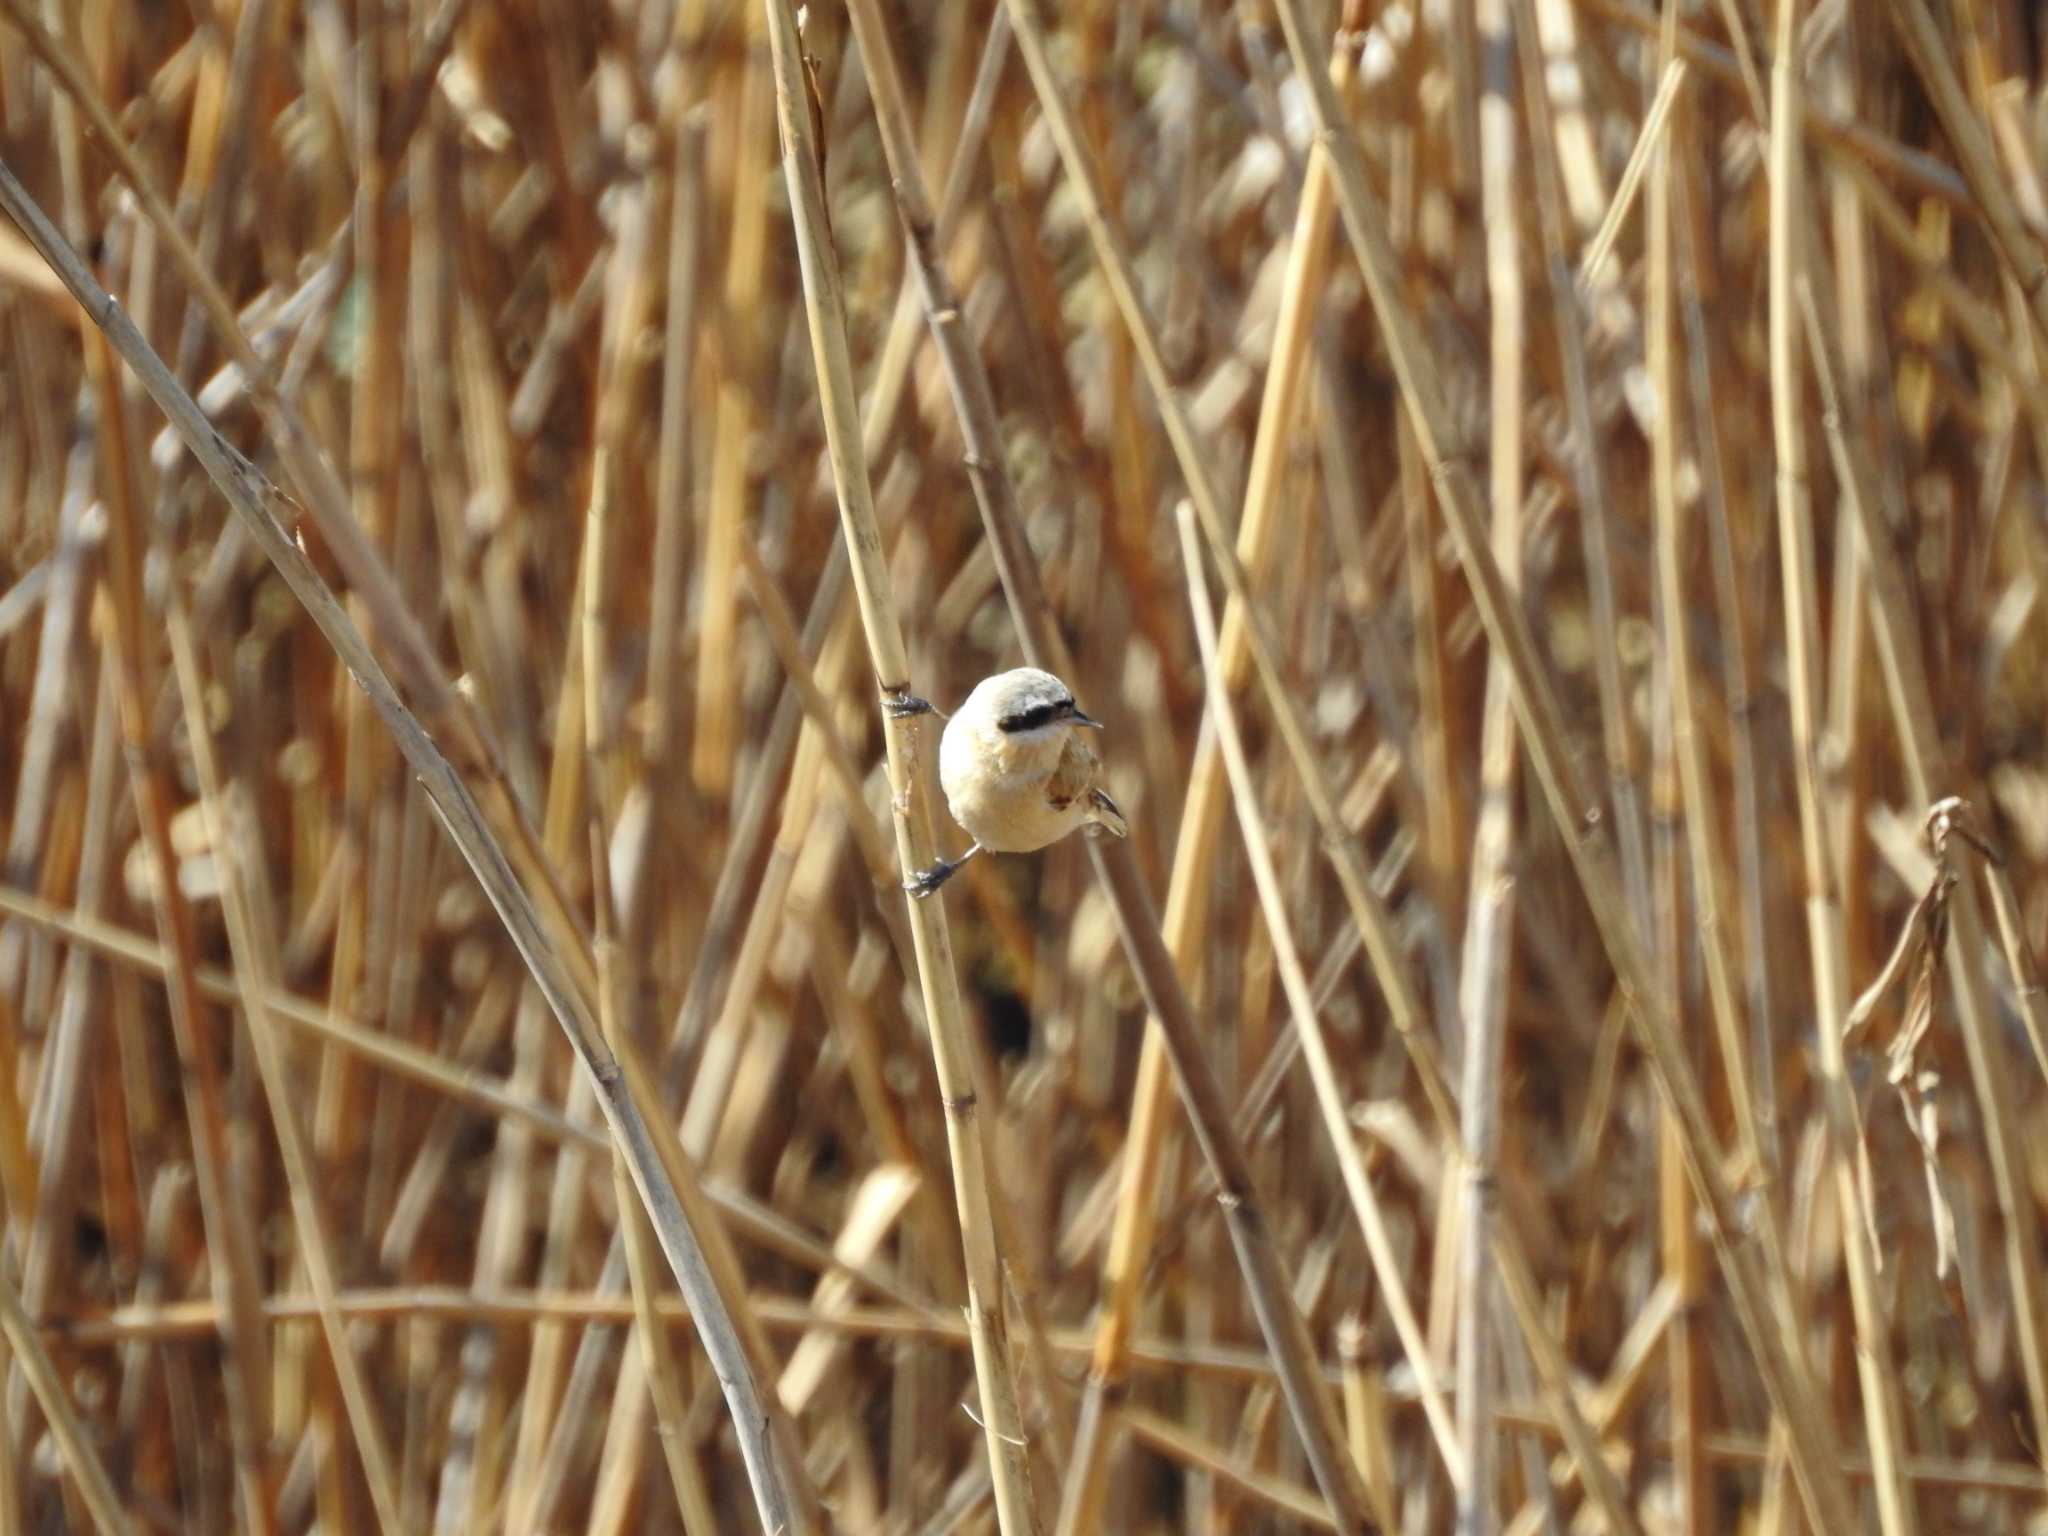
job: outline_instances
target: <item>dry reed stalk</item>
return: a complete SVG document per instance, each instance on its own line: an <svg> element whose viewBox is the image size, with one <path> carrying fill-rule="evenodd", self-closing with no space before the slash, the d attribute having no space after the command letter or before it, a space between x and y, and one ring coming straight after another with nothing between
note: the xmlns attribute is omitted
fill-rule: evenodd
<svg viewBox="0 0 2048 1536"><path fill-rule="evenodd" d="M1498 1191L1502 1082L1517 900L1515 804L1520 769L1509 675L1498 654L1488 661L1481 724L1479 805L1470 867L1459 991L1463 1165L1458 1244L1457 1386L1460 1441L1468 1471L1458 1510L1459 1536L1490 1536L1497 1528L1498 1451L1493 1415L1498 1373L1490 1248ZM1494 554L1515 601L1523 566L1523 414L1524 302L1516 197L1512 51L1506 0L1483 0L1474 8L1480 53L1479 152L1490 320L1488 493ZM1625 180L1614 201L1618 207L1630 196ZM1657 132L1654 119L1645 122L1644 138Z"/></svg>
<svg viewBox="0 0 2048 1536"><path fill-rule="evenodd" d="M1245 575L1229 554L1227 544L1212 533L1209 543L1235 598L1243 604L1249 647L1264 689L1319 826L1324 848L1331 855L1355 925L1389 1007L1391 1019L1433 1111L1446 1152L1466 1163L1460 1124L1432 1037L1424 1028L1428 1013L1410 981L1394 928L1336 811L1334 797L1318 764L1301 711L1280 674L1264 620L1250 594ZM1541 1309L1529 1260L1511 1219L1492 1225L1488 1241L1507 1296L1579 1467L1591 1475L1591 1491L1617 1532L1634 1529L1623 1498L1590 1428L1573 1403L1566 1360Z"/></svg>
<svg viewBox="0 0 2048 1536"><path fill-rule="evenodd" d="M1781 0L1772 70L1770 342L1778 521L1786 614L1787 668L1805 871L1807 928L1813 967L1819 1061L1832 1141L1832 1169L1859 1347L1856 1354L1867 1430L1879 1470L1878 1497L1881 1527L1897 1536L1917 1530L1916 1508L1898 1468L1905 1454L1899 1385L1890 1345L1890 1323L1878 1285L1874 1195L1858 1174L1857 1150L1862 1135L1835 1020L1845 1019L1850 999L1838 873L1827 847L1820 775L1820 639L1812 524L1800 406L1799 331L1794 305L1805 265L1804 143L1795 128L1802 91L1796 68L1797 0Z"/></svg>
<svg viewBox="0 0 2048 1536"><path fill-rule="evenodd" d="M583 664L584 741L590 760L589 841L601 1030L613 1047L632 1023L622 1017L626 966L619 945L609 852L610 781L617 779L616 746L605 705L609 635L605 622L609 547L610 449L601 443L595 457L585 536L585 570L581 613ZM613 1177L624 1242L647 1395L654 1409L658 1437L688 1536L707 1536L715 1527L710 1495L693 1453L680 1370L655 1306L660 1254L645 1215L632 1196L630 1171L614 1152ZM601 1495L594 1503L592 1529L611 1529L612 1523L601 1516L608 1503ZM621 1501L616 1493L608 1506L616 1509Z"/></svg>
<svg viewBox="0 0 2048 1536"><path fill-rule="evenodd" d="M765 1429L774 1421L762 1407L750 1365L724 1310L642 1114L628 1090L618 1062L591 1025L571 959L558 948L463 777L391 684L356 629L279 517L279 507L291 505L253 464L229 446L165 369L161 361L5 166L0 163L0 200L168 417L308 611L392 731L443 821L488 893L596 1088L609 1125L631 1163L635 1184L656 1225L666 1258L707 1325L706 1341L734 1407L735 1424L765 1525L795 1532L807 1529L786 1484L801 1468L779 1467Z"/></svg>
<svg viewBox="0 0 2048 1536"><path fill-rule="evenodd" d="M1292 435L1311 328L1327 275L1333 203L1323 157L1310 154L1288 249L1288 261L1238 526L1236 553L1255 577L1270 565L1285 445ZM1098 1353L1085 1391L1083 1423L1101 1426L1104 1403L1118 1392L1138 1291L1152 1242L1165 1133L1169 1062L1163 1030L1148 1020L1132 1094L1129 1132L1112 1235L1104 1257ZM1164 902L1162 934L1177 966L1191 972L1198 958L1203 916L1202 885L1212 868L1227 784L1213 733L1198 742ZM1084 1438L1068 1474L1060 1514L1060 1536L1076 1536L1099 1525L1106 1448L1099 1431ZM1245 617L1234 594L1226 605L1218 656L1227 688L1242 688L1246 669ZM1353 70L1350 51L1339 49L1331 69L1346 84Z"/></svg>
<svg viewBox="0 0 2048 1536"><path fill-rule="evenodd" d="M1220 1092L1200 1055L1183 993L1134 861L1123 843L1107 849L1098 842L1090 845L1091 860L1112 901L1120 935L1167 1047L1205 1155L1215 1170L1237 1253L1262 1330L1281 1365L1291 1413L1317 1481L1344 1530L1365 1529L1364 1490L1355 1467L1340 1449L1341 1437L1330 1396L1304 1369L1308 1352L1305 1325L1281 1286L1278 1258L1251 1207L1252 1183L1220 1103ZM1216 492L1201 464L1190 425L1167 382L1150 322L1146 319L1058 80L1052 71L1041 26L1030 0L1013 0L1008 9L1017 41L1070 182L1079 193L1094 249L1150 380L1197 509L1209 528L1222 526ZM1021 633L1034 643L1049 633L1042 606L1021 596L1030 562L1017 558L1020 531L993 519L986 501L982 508L1005 575L1005 590ZM1049 644L1031 643L1026 654L1052 660L1056 654ZM1084 1418L1076 1459L1090 1454L1088 1421Z"/></svg>
<svg viewBox="0 0 2048 1536"><path fill-rule="evenodd" d="M1460 1463L1456 1445L1470 1458L1472 1443L1457 1436L1434 1385L1424 1375L1431 1367L1429 1352L1407 1300L1399 1266L1348 1117L1347 1106L1293 934L1271 848L1255 797L1250 768L1227 695L1222 689L1217 626L1201 568L1199 544L1189 505L1182 503L1181 535L1197 638L1209 683L1210 707L1229 778L1234 805L1296 1031L1327 1132L1368 1251L1402 1344L1423 1383L1423 1399L1454 1483L1468 1483L1473 1462ZM1375 1510L1383 1525L1393 1525L1391 1506L1383 1504Z"/></svg>
<svg viewBox="0 0 2048 1536"><path fill-rule="evenodd" d="M1094 844L1090 851L1117 915L1120 933L1157 1019L1161 1018L1205 1150L1230 1196L1225 1207L1262 1327L1284 1360L1283 1387L1326 1495L1339 1478L1345 1483L1339 1508L1357 1509L1358 1490L1348 1467L1335 1453L1327 1397L1313 1391L1298 1364L1303 1342L1296 1312L1275 1294L1275 1262L1269 1242L1249 1219L1249 1177L1233 1173L1241 1157L1220 1114L1214 1084L1191 1049L1183 999L1141 883L1125 849ZM1061 668L1063 651L1048 624L1028 554L1022 554L1016 523L1002 514L1008 498L1005 470L995 444L985 382L975 380L971 354L948 350L949 376L973 450L977 489L1011 608L1032 659ZM1043 103L1058 100L1047 95L1043 46L1033 18L1018 10L1011 15ZM1093 1395L1084 1409L1076 1464L1085 1507L1088 1466L1101 1441L1100 1398ZM921 263L936 328L956 309L942 301L943 279L929 262ZM899 157L899 193L916 250L921 198L904 199L903 157ZM1056 118L1056 135L1071 166L1075 162L1077 138L1071 119ZM1148 334L1141 334L1149 372L1157 379L1157 351ZM1172 1016L1159 1015L1163 999L1171 999ZM1090 199L1100 229L1099 193Z"/></svg>
<svg viewBox="0 0 2048 1536"><path fill-rule="evenodd" d="M885 710L908 696L912 681L874 512L847 347L843 292L825 209L820 152L814 133L801 40L786 0L766 0L766 22L772 56L776 110L816 372L844 534L873 669L885 713L889 778L901 867L906 873L927 869L938 855L926 785L919 772L922 722ZM911 900L910 915L926 1019L943 1099L962 1243L966 1254L967 1302L984 1429L1000 1528L1009 1536L1041 1529L1032 1490L1028 1446L1019 1415L991 1201L999 1197L988 1163L988 1146L944 906Z"/></svg>
<svg viewBox="0 0 2048 1536"><path fill-rule="evenodd" d="M346 1325L334 1303L337 1287L334 1251L322 1207L314 1148L294 1097L278 1032L263 997L277 985L278 949L269 914L275 909L258 864L252 858L247 815L234 804L206 722L203 679L195 639L176 593L168 597L170 644L210 843L222 874L223 904L243 992L241 1003L290 1189L299 1254L320 1312L324 1335L379 1525L390 1536L403 1529L394 1470L376 1411Z"/></svg>
<svg viewBox="0 0 2048 1536"><path fill-rule="evenodd" d="M1665 129L1686 78L1686 66L1683 60L1671 59L1664 67L1655 96L1650 105L1612 198L1593 237L1588 242L1576 268L1576 285L1591 292L1604 285L1605 269L1622 225L1632 210L1645 176L1652 172L1658 157L1666 152L1668 141Z"/></svg>
<svg viewBox="0 0 2048 1536"><path fill-rule="evenodd" d="M1597 433L1590 391L1585 327L1570 259L1565 188L1536 9L1531 0L1517 0L1511 20L1521 59L1521 96L1529 126L1530 166L1572 442L1571 470L1578 497L1593 627L1600 636L1613 637L1617 624L1612 533L1606 474L1595 448ZM1618 646L1603 642L1595 647L1594 664L1610 798L1617 824L1625 888L1638 893L1647 889L1643 801L1636 731L1624 698Z"/></svg>
<svg viewBox="0 0 2048 1536"><path fill-rule="evenodd" d="M245 1194L233 1170L214 1016L198 994L191 908L177 885L167 782L149 712L154 689L144 656L143 538L119 381L105 339L79 321L109 436L110 508L107 566L103 576L108 621L113 629L113 674L124 757L138 820L148 842L159 940L168 959L166 981L193 1139L193 1158L209 1237L221 1245L222 1261L212 1280L228 1303L235 1368L228 1391L230 1430L235 1448L242 1522L254 1531L271 1529L265 1446L272 1429L267 1373L270 1355L255 1313L259 1292L258 1245ZM40 1242L29 1250L24 1297L39 1307L46 1302L48 1243Z"/></svg>
<svg viewBox="0 0 2048 1536"><path fill-rule="evenodd" d="M1991 1002L1980 959L1988 949L1973 884L1965 881L1953 892L1945 951L1951 987L1983 1126L2000 1217L2022 1371L2034 1424L2048 1426L2048 1341L2038 1267L2025 1258L2036 1240L2038 1219L2015 1182L2021 1162L2004 1047L1993 1031ZM1934 702L1902 569L1886 540L1874 495L1839 431L1829 439L1851 516L1856 519L1870 573L1871 618L1912 802L1933 807L1951 772L1937 729ZM1840 421L1838 346L1809 287L1801 293L1802 319L1817 379L1833 419Z"/></svg>
<svg viewBox="0 0 2048 1536"><path fill-rule="evenodd" d="M1651 435L1662 697L1655 728L1658 869L1656 930L1663 984L1674 999L1685 998L1684 969L1688 953L1680 888L1678 821L1682 820L1715 1026L1742 1152L1760 1176L1763 1169L1726 947L1719 922L1707 765L1695 731L1691 648L1682 573L1685 544L1677 482L1680 413L1673 354L1674 272L1672 143L1679 131L1676 124L1654 153L1646 211L1647 239L1646 360L1657 404ZM1707 1293L1707 1276L1692 1195L1686 1181L1680 1133L1667 1112L1661 1119L1659 1142L1661 1242L1664 1272L1677 1298L1669 1335L1678 1518L1687 1536L1699 1536L1710 1527L1713 1494L1703 1446L1709 1387L1704 1331L1697 1320ZM1660 59L1669 63L1675 46L1674 10L1660 38Z"/></svg>
<svg viewBox="0 0 2048 1536"><path fill-rule="evenodd" d="M1488 636L1513 667L1515 698L1527 746L1620 983L1630 997L1630 1016L1683 1131L1688 1171L1700 1195L1744 1330L1774 1401L1789 1420L1801 1491L1817 1524L1836 1529L1847 1519L1847 1497L1833 1452L1831 1427L1820 1411L1804 1372L1778 1331L1775 1310L1751 1254L1739 1245L1740 1221L1714 1142L1699 1087L1680 1049L1667 998L1661 995L1614 879L1600 817L1592 815L1567 755L1559 707L1540 666L1526 620L1512 602L1483 539L1476 492L1455 454L1433 362L1414 335L1414 323L1400 305L1383 217L1365 179L1363 162L1327 82L1317 75L1296 0L1280 0L1280 12L1297 75L1308 84L1314 115L1336 170L1339 201L1425 457L1442 500Z"/></svg>
<svg viewBox="0 0 2048 1536"><path fill-rule="evenodd" d="M47 1418L78 1492L98 1530L105 1536L122 1536L133 1528L89 1435L72 1406L62 1378L48 1354L11 1278L0 1272L0 1330Z"/></svg>

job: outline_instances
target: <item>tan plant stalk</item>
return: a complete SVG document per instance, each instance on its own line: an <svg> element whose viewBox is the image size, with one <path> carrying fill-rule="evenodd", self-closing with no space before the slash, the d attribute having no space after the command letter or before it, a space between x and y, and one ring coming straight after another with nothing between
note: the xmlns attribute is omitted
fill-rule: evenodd
<svg viewBox="0 0 2048 1536"><path fill-rule="evenodd" d="M1498 1439L1492 1413L1499 1365L1495 1340L1490 1231L1497 1217L1502 1074L1514 948L1516 816L1519 757L1508 670L1497 650L1488 661L1481 728L1479 814L1474 828L1458 1006L1463 1025L1461 1113L1465 1154L1458 1239L1457 1387L1460 1441L1469 1472L1457 1516L1461 1536L1489 1536L1497 1527ZM1524 296L1516 197L1512 51L1507 0L1478 0L1474 6L1480 58L1479 148L1490 321L1489 478L1490 534L1496 559L1512 590L1520 586L1522 562Z"/></svg>
<svg viewBox="0 0 2048 1536"><path fill-rule="evenodd" d="M1747 1090L1724 936L1718 922L1705 761L1694 728L1688 608L1682 580L1683 534L1677 485L1679 408L1673 353L1672 141L1676 125L1655 153L1646 210L1648 260L1645 352L1657 403L1652 430L1652 471L1662 683L1654 733L1657 855L1656 936L1663 978L1671 996L1684 1006L1683 972L1688 949L1679 871L1679 820L1684 823L1710 990L1741 1147L1760 1174L1762 1166ZM1668 1332L1679 1517L1688 1536L1698 1536L1707 1528L1712 1490L1703 1452L1709 1364L1699 1313L1708 1291L1692 1193L1684 1173L1681 1135L1666 1110L1658 1138L1662 1264L1679 1300ZM1660 57L1669 62L1674 39L1669 24L1660 39ZM1775 1217L1767 1216L1763 1227L1775 1233Z"/></svg>
<svg viewBox="0 0 2048 1536"><path fill-rule="evenodd" d="M1780 1332L1771 1296L1783 1279L1768 1281L1739 1237L1743 1226L1718 1151L1699 1084L1680 1045L1669 999L1663 995L1615 877L1605 823L1589 803L1568 752L1561 710L1541 663L1525 617L1513 602L1485 540L1480 497L1459 457L1432 360L1404 306L1383 215L1367 180L1362 155L1328 84L1315 70L1299 0L1276 0L1291 54L1336 171L1339 203L1416 432L1449 522L1487 635L1512 668L1515 701L1530 758L1567 847L1618 981L1630 1000L1629 1016L1683 1134L1687 1167L1709 1221L1737 1314L1774 1404L1786 1414L1801 1492L1817 1525L1844 1529L1852 1519L1831 1430L1809 1379Z"/></svg>
<svg viewBox="0 0 2048 1536"><path fill-rule="evenodd" d="M1999 1213L2021 1365L2040 1458L2048 1465L2048 1442L2041 1439L2048 1417L2048 1326L2035 1251L2040 1236L2037 1209L2026 1193L2025 1162L2012 1100L2011 1072L1981 963L1987 941L1974 882L1958 883L1950 900L1947 967L1976 1095ZM1914 803L1933 807L1954 772L1943 749L1907 580L1863 467L1839 431L1829 438L1837 474L1869 564L1868 594L1880 666L1902 750L1907 794ZM1810 290L1816 275L1808 272L1802 310L1817 383L1833 419L1840 420L1838 347Z"/></svg>
<svg viewBox="0 0 2048 1536"><path fill-rule="evenodd" d="M102 1536L124 1536L133 1528L88 1433L71 1404L61 1373L49 1356L10 1276L0 1269L0 1335L10 1347L50 1425L60 1451L73 1476L82 1499Z"/></svg>
<svg viewBox="0 0 2048 1536"><path fill-rule="evenodd" d="M1184 565L1213 716L1258 896L1319 1109L1372 1262L1379 1273L1388 1308L1411 1362L1428 1369L1429 1353L1411 1309L1349 1116L1345 1093L1320 1022L1288 914L1250 765L1221 679L1217 627L1200 560L1200 545L1189 504L1182 502L1180 518ZM1433 1402L1433 1383L1425 1387L1423 1400L1454 1475L1470 1476L1469 1465L1460 1467L1455 1448L1459 1441L1439 1397ZM1390 1510L1382 1507L1379 1517L1391 1527Z"/></svg>
<svg viewBox="0 0 2048 1536"><path fill-rule="evenodd" d="M1260 1214L1245 1157L1213 1070L1207 1062L1188 1002L1144 882L1127 844L1098 839L1089 843L1091 861L1110 902L1121 939L1182 1088L1197 1140L1219 1185L1224 1213L1259 1323L1275 1356L1282 1390L1315 1476L1344 1531L1368 1529L1363 1483L1344 1449L1334 1403L1318 1373L1308 1333ZM1028 660L1056 671L1070 670L1017 517L985 373L958 331L959 306L930 252L928 203L907 138L891 131L884 106L884 142L937 341L970 449L969 464L997 567ZM1028 8L1012 8L1010 21L1043 102L1048 76L1042 31ZM1104 1393L1090 1392L1076 1437L1075 1467L1085 1496L1087 1458L1100 1455ZM1078 133L1069 112L1059 120L1066 145L1078 146ZM879 105L902 97L885 85L875 93Z"/></svg>
<svg viewBox="0 0 2048 1536"><path fill-rule="evenodd" d="M1796 285L1801 281L1805 228L1803 136L1798 133L1797 0L1781 0L1771 83L1770 351L1778 513L1787 638L1787 670L1806 881L1806 909L1818 1018L1819 1063L1830 1132L1832 1167L1859 1345L1857 1353L1866 1425L1877 1465L1885 1472L1878 1485L1880 1521L1888 1536L1904 1536L1917 1528L1910 1492L1898 1470L1904 1456L1903 1423L1887 1315L1878 1285L1874 1225L1863 1216L1872 1194L1859 1177L1860 1134L1838 1026L1850 1003L1838 873L1830 856L1820 778L1820 629L1812 522L1803 433Z"/></svg>
<svg viewBox="0 0 2048 1536"><path fill-rule="evenodd" d="M594 915L594 939L599 985L599 1022L606 1040L616 1045L627 1025L621 1018L625 980L609 857L608 796L616 751L603 698L609 642L605 621L610 520L610 455L607 446L598 447L587 514L581 604L584 721L583 740L589 758L588 835ZM659 1251L645 1212L632 1197L631 1174L615 1149L612 1164L647 1397L656 1416L657 1434L687 1536L710 1536L717 1529L712 1497L693 1453L681 1373L667 1332L660 1324L658 1309Z"/></svg>
<svg viewBox="0 0 2048 1536"><path fill-rule="evenodd" d="M335 1305L336 1266L319 1195L321 1172L280 1045L280 1035L263 998L278 982L278 945L271 923L274 904L260 888L250 889L252 840L242 819L231 807L229 789L206 724L203 677L182 598L173 594L169 627L179 695L182 701L209 840L222 875L223 904L242 994L242 1009L287 1176L301 1261L320 1311L323 1331L380 1527L390 1536L403 1530L393 1469L377 1412L344 1321Z"/></svg>
<svg viewBox="0 0 2048 1536"><path fill-rule="evenodd" d="M1951 52L1924 0L1889 0L1888 6L1905 49L1920 76L1946 136L1961 163L1974 213L1986 223L1994 246L2022 295L2040 341L2048 344L2048 261L2038 231L2030 231L2023 222L2010 176L2001 168L1986 126L1971 105L1958 76Z"/></svg>
<svg viewBox="0 0 2048 1536"><path fill-rule="evenodd" d="M875 518L846 333L843 289L827 222L822 175L799 34L788 0L765 0L783 162L831 465L862 623L883 704L907 699L913 682ZM977 1096L973 1059L944 905L906 898L934 1061L944 1105L966 1269L967 1307L999 1525L1006 1536L1033 1536L1041 1529L1031 1483L1029 1449L1018 1408L993 1212L987 1129ZM929 868L938 855L927 785L920 771L927 722L883 711L899 860L905 873Z"/></svg>
<svg viewBox="0 0 2048 1536"><path fill-rule="evenodd" d="M666 1171L643 1114L591 1018L573 952L565 953L515 870L468 782L406 703L281 518L293 506L255 465L228 444L7 168L0 162L0 201L149 392L307 611L391 731L456 846L474 871L595 1086L612 1134L624 1151L669 1263L697 1315L733 1414L735 1428L765 1527L797 1533L810 1528L788 1486L802 1468L780 1465L758 1383Z"/></svg>

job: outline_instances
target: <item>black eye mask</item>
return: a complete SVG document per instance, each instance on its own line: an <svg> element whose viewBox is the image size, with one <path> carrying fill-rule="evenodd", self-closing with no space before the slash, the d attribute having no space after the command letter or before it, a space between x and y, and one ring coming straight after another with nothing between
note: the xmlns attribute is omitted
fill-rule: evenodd
<svg viewBox="0 0 2048 1536"><path fill-rule="evenodd" d="M1068 698L1038 703L1018 712L1002 717L998 722L999 729L1006 733L1017 733L1033 730L1073 716L1076 712L1073 700Z"/></svg>

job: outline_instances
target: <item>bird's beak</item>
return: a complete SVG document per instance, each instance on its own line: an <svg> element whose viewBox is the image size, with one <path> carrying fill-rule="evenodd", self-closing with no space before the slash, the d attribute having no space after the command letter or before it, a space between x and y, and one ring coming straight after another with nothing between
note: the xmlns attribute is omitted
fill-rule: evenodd
<svg viewBox="0 0 2048 1536"><path fill-rule="evenodd" d="M1104 728L1102 722L1092 717L1075 707L1072 712L1070 719L1073 724L1099 730Z"/></svg>

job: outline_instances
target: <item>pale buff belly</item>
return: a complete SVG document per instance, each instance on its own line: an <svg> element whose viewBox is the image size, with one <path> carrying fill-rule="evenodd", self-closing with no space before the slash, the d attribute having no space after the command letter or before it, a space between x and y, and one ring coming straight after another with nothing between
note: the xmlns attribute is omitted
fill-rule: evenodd
<svg viewBox="0 0 2048 1536"><path fill-rule="evenodd" d="M1088 819L1086 794L1076 795L1063 809L1050 804L1048 786L1061 762L1057 743L1048 750L1019 750L1007 743L969 745L949 740L941 756L941 782L953 817L983 849L994 852L1028 852L1041 849L1073 832Z"/></svg>
<svg viewBox="0 0 2048 1536"><path fill-rule="evenodd" d="M1085 801L1079 801L1060 811L1045 801L1042 780L1028 785L999 784L980 794L970 790L957 796L949 791L948 803L955 820L986 850L994 852L1028 852L1041 849L1071 833L1086 820Z"/></svg>

